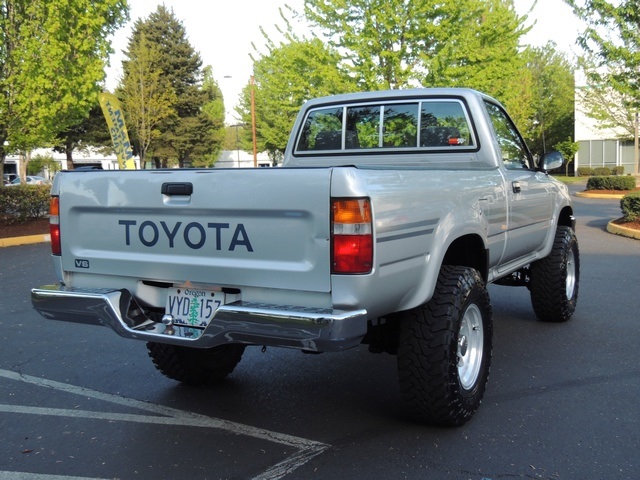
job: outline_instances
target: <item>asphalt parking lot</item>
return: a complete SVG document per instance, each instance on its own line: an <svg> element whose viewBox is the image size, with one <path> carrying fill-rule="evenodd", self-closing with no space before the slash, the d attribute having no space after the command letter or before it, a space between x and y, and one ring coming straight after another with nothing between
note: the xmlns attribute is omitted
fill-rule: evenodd
<svg viewBox="0 0 640 480"><path fill-rule="evenodd" d="M414 424L403 413L396 377L394 356L369 354L365 347L334 354L306 355L290 350L249 348L229 381L213 389L183 387L156 372L142 342L121 339L109 329L43 320L31 307L29 288L54 282L47 244L0 248L2 302L0 308L0 479L266 479L458 479L637 479L640 475L640 382L639 345L640 241L607 234L606 222L620 216L619 201L575 198L581 256L581 277L578 309L567 324L542 324L535 319L526 289L490 286L495 325L492 370L484 402L473 420L459 429L441 429Z"/></svg>

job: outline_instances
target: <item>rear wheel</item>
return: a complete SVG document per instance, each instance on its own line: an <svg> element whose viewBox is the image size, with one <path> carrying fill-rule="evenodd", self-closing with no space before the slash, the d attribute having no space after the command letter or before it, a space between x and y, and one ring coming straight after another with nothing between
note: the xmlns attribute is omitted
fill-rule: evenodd
<svg viewBox="0 0 640 480"><path fill-rule="evenodd" d="M401 321L398 355L398 370L401 392L410 413L419 420L430 424L456 426L462 425L471 418L479 406L483 396L489 373L492 342L492 316L490 300L483 281L476 269L443 265L432 300L426 304L405 313Z"/></svg>
<svg viewBox="0 0 640 480"><path fill-rule="evenodd" d="M212 385L226 378L234 369L241 359L246 345L234 344L224 345L212 348L202 349L151 342L147 343L148 353L157 369L167 377L190 385Z"/></svg>
<svg viewBox="0 0 640 480"><path fill-rule="evenodd" d="M553 248L550 254L545 258L533 263L531 268L530 294L534 311L540 320L548 322L565 322L571 317L575 310L578 296L579 280L579 250L576 237L571 227L559 226L556 232Z"/></svg>

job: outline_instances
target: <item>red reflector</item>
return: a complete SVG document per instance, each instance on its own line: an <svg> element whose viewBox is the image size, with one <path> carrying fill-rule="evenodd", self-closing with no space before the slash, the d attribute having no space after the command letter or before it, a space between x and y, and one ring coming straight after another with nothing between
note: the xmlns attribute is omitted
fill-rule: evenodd
<svg viewBox="0 0 640 480"><path fill-rule="evenodd" d="M372 235L336 235L334 238L334 254L333 273L341 273L356 274L369 273L372 268L373 248Z"/></svg>
<svg viewBox="0 0 640 480"><path fill-rule="evenodd" d="M50 200L49 210L50 224L51 250L53 255L61 255L61 242L59 220L59 196L52 196Z"/></svg>
<svg viewBox="0 0 640 480"><path fill-rule="evenodd" d="M332 274L366 274L371 272L373 268L373 233L371 203L368 198L334 198L332 202Z"/></svg>
<svg viewBox="0 0 640 480"><path fill-rule="evenodd" d="M61 255L60 229L60 226L57 224L50 224L51 249L53 255Z"/></svg>

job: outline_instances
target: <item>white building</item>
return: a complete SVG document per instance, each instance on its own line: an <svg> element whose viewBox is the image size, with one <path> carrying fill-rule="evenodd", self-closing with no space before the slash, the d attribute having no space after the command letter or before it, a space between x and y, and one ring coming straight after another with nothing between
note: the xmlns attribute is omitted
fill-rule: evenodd
<svg viewBox="0 0 640 480"><path fill-rule="evenodd" d="M575 171L580 167L616 167L623 166L625 174L632 174L636 171L633 139L626 139L628 132L618 129L609 129L601 128L596 121L585 114L582 98L586 91L585 87L577 87L575 97L575 125L574 129L575 141L579 143L579 149L575 161Z"/></svg>
<svg viewBox="0 0 640 480"><path fill-rule="evenodd" d="M232 150L230 151L226 150L221 153L213 168L254 168L254 160L252 152L246 152L239 150ZM256 167L272 167L273 163L265 152L257 154Z"/></svg>

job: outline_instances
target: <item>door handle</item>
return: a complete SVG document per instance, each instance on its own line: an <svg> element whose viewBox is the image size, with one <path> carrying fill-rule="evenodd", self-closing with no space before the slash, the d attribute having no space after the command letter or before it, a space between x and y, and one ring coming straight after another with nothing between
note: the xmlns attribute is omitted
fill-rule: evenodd
<svg viewBox="0 0 640 480"><path fill-rule="evenodd" d="M161 193L168 196L175 195L191 195L193 192L193 184L189 182L171 183L166 182L162 184L161 189Z"/></svg>
<svg viewBox="0 0 640 480"><path fill-rule="evenodd" d="M513 193L521 193L521 186L519 181L513 181L512 183L512 187Z"/></svg>

